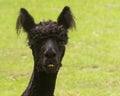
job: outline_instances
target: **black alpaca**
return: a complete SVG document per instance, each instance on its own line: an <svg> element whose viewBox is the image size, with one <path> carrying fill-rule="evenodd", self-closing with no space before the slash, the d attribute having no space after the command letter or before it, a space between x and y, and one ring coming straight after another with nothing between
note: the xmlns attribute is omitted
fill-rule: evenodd
<svg viewBox="0 0 120 96"><path fill-rule="evenodd" d="M75 27L75 23L74 18L69 7L67 6L66 5L58 17L56 22L51 21L51 20L38 23L39 24L35 24L33 17L29 14L27 10L23 8L20 9L20 13L17 20L16 26L17 34L20 34L20 30L22 27L27 34L28 42L28 43L32 51L32 52L34 59L34 67L30 82L29 82L28 86L22 95L23 96L54 96L54 92L57 75L58 71L62 64L61 64L65 51L65 45L67 44L68 40L68 29Z"/></svg>

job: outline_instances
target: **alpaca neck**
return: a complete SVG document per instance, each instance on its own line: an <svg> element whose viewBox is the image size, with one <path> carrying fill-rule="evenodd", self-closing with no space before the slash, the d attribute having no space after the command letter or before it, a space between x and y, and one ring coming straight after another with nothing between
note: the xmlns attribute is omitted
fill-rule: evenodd
<svg viewBox="0 0 120 96"><path fill-rule="evenodd" d="M56 81L57 73L50 74L43 72L38 72L38 71L34 69L30 82L26 90L25 91L22 96L54 96L54 92L55 86Z"/></svg>

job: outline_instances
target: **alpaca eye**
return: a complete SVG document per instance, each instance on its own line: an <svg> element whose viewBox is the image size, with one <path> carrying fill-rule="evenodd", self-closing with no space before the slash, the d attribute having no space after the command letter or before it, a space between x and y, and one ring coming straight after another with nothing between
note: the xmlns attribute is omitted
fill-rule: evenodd
<svg viewBox="0 0 120 96"><path fill-rule="evenodd" d="M59 42L60 47L61 46L64 46L66 43L63 41Z"/></svg>

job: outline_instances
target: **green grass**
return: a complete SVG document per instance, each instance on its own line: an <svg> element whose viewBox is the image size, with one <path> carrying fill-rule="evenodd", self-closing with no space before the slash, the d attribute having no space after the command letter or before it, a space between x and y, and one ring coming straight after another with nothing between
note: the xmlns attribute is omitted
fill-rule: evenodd
<svg viewBox="0 0 120 96"><path fill-rule="evenodd" d="M23 33L18 39L15 32L15 27L16 21L20 8L23 7L27 8L34 18L36 22L49 19L56 20L57 17L62 9L65 5L69 5L71 8L76 18L76 23L77 27L74 31L69 33L70 40L68 45L66 46L67 48L66 54L63 61L63 66L60 71L57 80L56 88L55 92L55 96L120 96L120 0L63 0L57 1L59 0L30 0L28 3L27 0L0 0L0 96L20 96L26 87L29 81L31 74L33 66L33 61L31 51L27 46L26 39L26 35Z"/></svg>

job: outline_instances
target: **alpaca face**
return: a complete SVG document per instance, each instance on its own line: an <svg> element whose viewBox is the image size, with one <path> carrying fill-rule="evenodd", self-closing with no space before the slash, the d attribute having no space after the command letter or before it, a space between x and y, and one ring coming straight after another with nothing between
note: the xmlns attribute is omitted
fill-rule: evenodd
<svg viewBox="0 0 120 96"><path fill-rule="evenodd" d="M74 18L70 9L68 6L65 6L58 17L56 22L51 21L41 22L37 24L34 21L34 19L25 8L21 8L20 11L20 13L17 20L16 24L17 34L20 34L20 30L22 27L27 34L28 39L28 43L30 47L32 50L35 64L35 68L39 71L44 71L48 73L56 73L59 69L61 65L62 59L64 55L65 49L65 44L67 44L68 38L68 29L75 27L75 23Z"/></svg>
<svg viewBox="0 0 120 96"><path fill-rule="evenodd" d="M67 37L66 31L63 26L59 26L56 22L48 21L46 22L39 22L41 23L36 26L36 27L31 30L32 35L29 36L29 45L31 48L33 52L34 60L36 65L34 66L38 67L39 72L40 71L44 71L48 73L53 73L58 72L59 69L62 64L61 64L63 56L64 56L65 48L65 44L66 46L68 39L68 35Z"/></svg>
<svg viewBox="0 0 120 96"><path fill-rule="evenodd" d="M42 57L44 59L40 59L41 63L42 62L41 66L42 64L42 69L48 73L57 72L59 69L61 65L61 58L64 56L62 56L64 53L65 49L64 45L62 46L59 45L59 41L55 40L58 38L49 38L49 39L45 41L45 44L44 42L42 49L41 47Z"/></svg>

